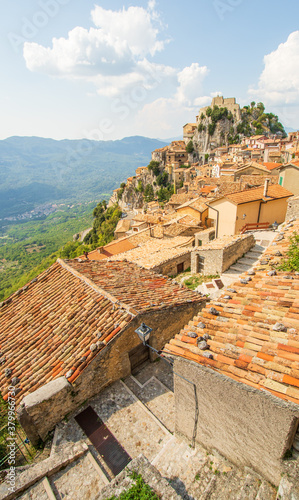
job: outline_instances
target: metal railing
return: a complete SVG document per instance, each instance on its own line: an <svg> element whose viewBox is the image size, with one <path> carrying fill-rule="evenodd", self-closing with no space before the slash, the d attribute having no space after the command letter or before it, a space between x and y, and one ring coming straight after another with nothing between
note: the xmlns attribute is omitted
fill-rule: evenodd
<svg viewBox="0 0 299 500"><path fill-rule="evenodd" d="M29 443L26 443L26 436L24 432L21 427L16 427L15 432L14 440L16 452L15 461L18 466L24 465L30 463L34 456L34 454ZM10 454L7 449L8 439L7 430L7 426L5 426L0 429L0 444L1 448L0 453L0 470L4 470L10 459Z"/></svg>
<svg viewBox="0 0 299 500"><path fill-rule="evenodd" d="M241 229L240 234L244 234L245 232L249 230L262 229L267 229L270 227L270 223L268 222L263 222L261 223L249 223L244 225Z"/></svg>

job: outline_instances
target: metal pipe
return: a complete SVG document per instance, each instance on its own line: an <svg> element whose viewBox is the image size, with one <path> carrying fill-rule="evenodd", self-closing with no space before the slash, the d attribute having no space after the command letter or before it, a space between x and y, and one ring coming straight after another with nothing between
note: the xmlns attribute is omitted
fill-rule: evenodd
<svg viewBox="0 0 299 500"><path fill-rule="evenodd" d="M216 211L217 212L216 227L216 238L218 237L218 233L219 217L219 210L215 209L215 208L210 206L209 204L205 203L208 207Z"/></svg>

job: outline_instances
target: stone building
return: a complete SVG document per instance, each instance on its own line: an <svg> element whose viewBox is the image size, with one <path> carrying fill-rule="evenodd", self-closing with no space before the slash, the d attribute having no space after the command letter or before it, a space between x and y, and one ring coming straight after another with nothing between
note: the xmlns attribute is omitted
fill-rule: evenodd
<svg viewBox="0 0 299 500"><path fill-rule="evenodd" d="M213 108L217 105L220 109L226 107L232 114L235 120L235 121L239 121L241 118L241 112L239 104L236 103L236 99L234 98L223 98L223 96L218 96L213 98L210 107ZM197 122L197 124L199 123L201 114L206 114L206 110L207 110L209 106L207 106L200 109L199 114L196 118Z"/></svg>
<svg viewBox="0 0 299 500"><path fill-rule="evenodd" d="M7 401L13 384L15 388L18 417L30 441L35 445L39 439L45 440L49 431L69 413L112 382L128 375L141 363L152 356L147 347L141 343L134 330L144 322L152 328L151 345L158 350L203 306L203 298L195 292L180 287L170 279L129 262L113 262L76 259L71 261L59 260L0 305L0 320L1 364L0 381L2 397Z"/></svg>
<svg viewBox="0 0 299 500"><path fill-rule="evenodd" d="M205 275L212 275L221 274L227 270L232 265L255 245L255 241L253 235L236 236L228 236L207 241L201 246L197 246L192 250L191 259L191 270L192 274L201 273ZM203 240L201 233L196 234L196 243ZM214 228L211 228L214 233ZM210 236L209 232L207 236Z"/></svg>
<svg viewBox="0 0 299 500"><path fill-rule="evenodd" d="M195 435L197 441L209 450L216 450L240 467L250 467L277 486L284 471L284 457L292 455L294 464L299 457L299 321L298 298L299 278L296 273L274 272L271 264L278 263L288 250L290 236L299 229L299 221L293 224L287 225L267 249L252 275L245 274L220 296L216 302L211 302L182 329L164 348L164 353L174 358L174 371L190 382L175 376L175 395L176 431L190 439Z"/></svg>
<svg viewBox="0 0 299 500"><path fill-rule="evenodd" d="M299 195L299 161L294 161L285 165L281 165L278 169L279 173L279 185L280 185L289 190L295 195Z"/></svg>

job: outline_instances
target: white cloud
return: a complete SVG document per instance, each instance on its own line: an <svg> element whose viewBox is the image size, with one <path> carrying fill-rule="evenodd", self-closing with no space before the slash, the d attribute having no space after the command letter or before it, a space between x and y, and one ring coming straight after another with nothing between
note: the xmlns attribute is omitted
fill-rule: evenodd
<svg viewBox="0 0 299 500"><path fill-rule="evenodd" d="M264 62L265 66L258 83L258 88L249 90L249 94L265 102L266 104L277 105L299 104L299 30L290 34L286 42L279 45L277 49L264 57Z"/></svg>
<svg viewBox="0 0 299 500"><path fill-rule="evenodd" d="M204 106L211 104L213 96L223 94L220 92L214 92L207 96L200 96L205 78L209 72L206 66L200 67L197 62L183 69L177 76L177 89L171 97L167 98L160 98L150 103L145 104L136 117L136 128L146 135L157 137L177 136L178 134L182 134L182 128L185 123L190 122L194 122L199 109ZM156 131L159 130L159 135Z"/></svg>
<svg viewBox="0 0 299 500"><path fill-rule="evenodd" d="M175 136L182 132L182 126L188 121L193 120L192 111L187 107L179 103L175 100L171 98L160 98L152 102L145 105L137 114L135 120L135 128L139 130L141 135L146 135L152 137L167 138L165 137Z"/></svg>
<svg viewBox="0 0 299 500"><path fill-rule="evenodd" d="M98 93L105 95L114 95L137 84L148 86L152 74L156 74L156 79L162 79L171 75L175 70L163 65L156 65L147 60L145 56L152 56L163 49L167 40L159 40L161 24L158 13L154 10L155 6L154 0L150 0L147 10L140 7L131 7L117 11L107 10L97 5L92 12L92 19L96 27L88 29L77 27L70 31L67 38L53 38L51 48L42 46L33 42L25 42L23 52L27 67L29 70L66 78L80 78L94 83L97 87Z"/></svg>
<svg viewBox="0 0 299 500"><path fill-rule="evenodd" d="M149 53L153 56L158 51L163 50L165 42L158 39L159 29L153 25L156 18L154 8L155 4L150 2L148 11L141 7L131 6L127 10L123 8L121 11L106 10L100 6L96 6L92 13L92 18L94 23L100 30L108 35L114 40L118 40L125 41L134 56L139 56L143 57Z"/></svg>
<svg viewBox="0 0 299 500"><path fill-rule="evenodd" d="M198 96L202 91L202 87L203 81L209 72L208 68L205 66L201 66L197 63L192 63L190 67L185 67L178 75L178 82L179 84L175 98L176 98L178 102L183 103L190 105L193 105Z"/></svg>

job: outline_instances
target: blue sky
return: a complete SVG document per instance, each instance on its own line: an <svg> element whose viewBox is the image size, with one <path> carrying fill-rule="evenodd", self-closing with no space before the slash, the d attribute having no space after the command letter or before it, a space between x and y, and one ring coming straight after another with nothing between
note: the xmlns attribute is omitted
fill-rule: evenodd
<svg viewBox="0 0 299 500"><path fill-rule="evenodd" d="M299 128L299 0L278 1L273 0L192 0L188 2L159 0L140 1L38 0L0 0L1 58L1 116L0 139L14 135L50 137L56 139L90 138L103 140L116 139L132 135L165 138L182 135L182 126L187 122L193 122L200 107L208 104L214 95L221 94L225 97L236 97L241 106L255 100L265 102L267 111L276 112L286 127Z"/></svg>

